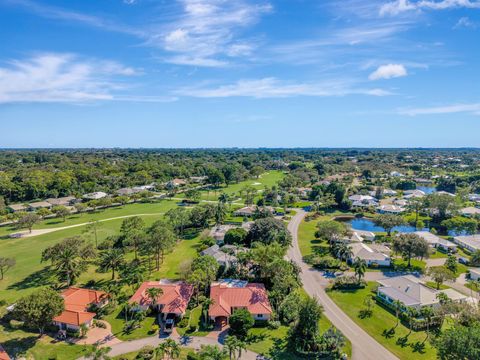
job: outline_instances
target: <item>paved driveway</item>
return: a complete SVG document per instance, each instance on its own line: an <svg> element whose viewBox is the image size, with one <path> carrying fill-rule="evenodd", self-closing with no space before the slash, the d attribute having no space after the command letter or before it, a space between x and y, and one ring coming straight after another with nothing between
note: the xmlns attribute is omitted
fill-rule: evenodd
<svg viewBox="0 0 480 360"><path fill-rule="evenodd" d="M302 256L299 249L297 235L299 226L305 216L305 212L301 210L296 209L297 213L289 223L288 228L292 234L293 240L293 244L288 253L288 257L297 263L301 267L302 271L301 275L304 288L310 296L317 296L324 309L324 314L332 323L336 327L351 341L353 353L352 358L358 360L391 360L399 358L395 356L369 335L343 312L328 296L325 291L328 281L320 272L312 268L302 260Z"/></svg>

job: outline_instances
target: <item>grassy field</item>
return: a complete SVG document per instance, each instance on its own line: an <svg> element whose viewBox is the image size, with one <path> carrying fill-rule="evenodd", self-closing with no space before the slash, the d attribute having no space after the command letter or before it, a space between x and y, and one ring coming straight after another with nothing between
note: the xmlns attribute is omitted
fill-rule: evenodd
<svg viewBox="0 0 480 360"><path fill-rule="evenodd" d="M132 352L125 354L113 357L112 359L117 360L135 360L137 355L139 354L139 351L134 351L136 352ZM194 351L193 349L185 348L181 348L181 353L179 358L176 359L180 360L184 360L187 359L188 352L189 353Z"/></svg>
<svg viewBox="0 0 480 360"><path fill-rule="evenodd" d="M260 175L259 179L251 179L236 183L231 184L228 186L221 187L217 189L208 191L206 190L201 190L201 200L217 200L220 193L223 192L229 195L233 195L235 197L240 197L240 191L247 186L250 186L258 190L262 190L266 187L271 187L275 185L285 176L283 172L279 171L271 171ZM179 194L174 197L184 197L184 194Z"/></svg>
<svg viewBox="0 0 480 360"><path fill-rule="evenodd" d="M124 216L128 216L140 214L158 214L167 212L170 209L176 207L176 202L169 200L160 200L150 203L141 203L129 204L122 206L108 208L86 213L78 214L73 214L67 217L65 222L60 218L52 218L41 221L32 228L36 229L45 229L61 227L85 223L92 221L101 220ZM18 231L14 226L13 225L0 227L0 238Z"/></svg>
<svg viewBox="0 0 480 360"><path fill-rule="evenodd" d="M328 294L334 301L345 313L368 333L398 357L405 360L436 359L436 351L427 340L425 343L425 348L421 351L415 351L412 345L418 342L422 343L426 337L425 331L413 332L408 336L408 344L403 347L397 344L398 338L408 335L410 331L400 323L395 330L395 334L391 337L383 335L384 330L388 330L395 327L397 321L394 315L379 305L375 304L373 311L373 315L369 318L359 318L359 312L364 306L363 304L366 297L371 296L371 289L376 285L372 281L367 288L353 291L329 291Z"/></svg>

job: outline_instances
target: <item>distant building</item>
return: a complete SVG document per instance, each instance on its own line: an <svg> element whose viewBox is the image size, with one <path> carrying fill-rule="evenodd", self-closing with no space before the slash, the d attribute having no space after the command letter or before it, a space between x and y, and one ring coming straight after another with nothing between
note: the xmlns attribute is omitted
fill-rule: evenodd
<svg viewBox="0 0 480 360"><path fill-rule="evenodd" d="M200 254L204 256L208 255L214 257L218 264L223 267L227 268L231 267L236 264L238 258L234 255L236 252L236 246L226 245L221 247L216 244L204 250Z"/></svg>
<svg viewBox="0 0 480 360"><path fill-rule="evenodd" d="M69 196L65 197L57 198L52 198L46 199L46 202L50 203L53 206L70 206L75 204L75 203L79 201L73 196Z"/></svg>
<svg viewBox="0 0 480 360"><path fill-rule="evenodd" d="M417 198L421 198L425 196L426 195L424 191L416 189L414 190L407 190L403 192L403 197L404 199Z"/></svg>
<svg viewBox="0 0 480 360"><path fill-rule="evenodd" d="M7 206L7 210L8 209L12 212L23 212L28 210L30 208L24 204L11 204Z"/></svg>
<svg viewBox="0 0 480 360"><path fill-rule="evenodd" d="M202 183L206 182L206 181L208 178L208 176L193 176L188 179L193 183Z"/></svg>
<svg viewBox="0 0 480 360"><path fill-rule="evenodd" d="M61 293L65 303L65 310L58 316L53 319L55 325L57 325L61 330L65 330L69 329L74 330L78 330L83 325L90 327L96 314L88 311L88 310L91 305L95 305L101 307L105 306L108 302L108 296L105 292L88 289L77 288L75 287L70 287Z"/></svg>
<svg viewBox="0 0 480 360"><path fill-rule="evenodd" d="M467 208L462 208L460 211L460 213L464 216L468 217L472 217L476 215L480 215L480 209L475 207L465 207Z"/></svg>
<svg viewBox="0 0 480 360"><path fill-rule="evenodd" d="M180 179L176 178L174 179L169 181L166 185L167 188L171 189L184 186L187 184L187 181L183 179Z"/></svg>
<svg viewBox="0 0 480 360"><path fill-rule="evenodd" d="M45 201L38 201L40 202L36 202L30 203L28 204L29 208L31 211L35 211L41 208L45 208L50 209L54 206L50 203Z"/></svg>
<svg viewBox="0 0 480 360"><path fill-rule="evenodd" d="M108 195L107 193L103 192L99 191L101 192L96 192L85 194L82 197L87 200L98 200L107 197Z"/></svg>
<svg viewBox="0 0 480 360"><path fill-rule="evenodd" d="M254 215L257 210L262 211L268 211L273 214L275 212L274 211L273 207L266 206L264 207L259 207L255 205L256 206L247 206L237 210L234 212L234 216L241 217L250 217Z"/></svg>
<svg viewBox="0 0 480 360"><path fill-rule="evenodd" d="M436 235L431 233L427 231L416 231L414 233L423 239L426 240L430 247L437 248L442 250L446 252L456 252L457 248L457 245Z"/></svg>
<svg viewBox="0 0 480 360"><path fill-rule="evenodd" d="M381 205L376 208L377 212L381 214L400 214L404 212L405 212L405 208L402 207L397 205L387 204L383 204L385 205Z"/></svg>
<svg viewBox="0 0 480 360"><path fill-rule="evenodd" d="M401 173L396 171L392 171L390 174L390 176L395 177L405 177L405 175Z"/></svg>
<svg viewBox="0 0 480 360"><path fill-rule="evenodd" d="M455 243L459 245L459 246L468 250L468 251L475 252L476 250L480 250L480 234L476 234L474 235L460 236L456 236L453 238Z"/></svg>
<svg viewBox="0 0 480 360"><path fill-rule="evenodd" d="M350 246L352 251L352 255L349 260L350 264L354 262L356 258L360 258L366 262L367 266L384 266L386 267L391 265L390 249L382 245L373 244L369 245L362 243L352 243Z"/></svg>
<svg viewBox="0 0 480 360"><path fill-rule="evenodd" d="M379 285L377 292L377 296L387 303L391 304L395 301L399 301L406 307L412 307L418 310L427 306L435 307L439 306L440 302L438 298L438 293L445 293L452 301L466 301L467 297L459 293L452 289L442 290L436 290L426 286L426 285L417 278L411 275L407 275L405 276L399 276L378 280Z"/></svg>

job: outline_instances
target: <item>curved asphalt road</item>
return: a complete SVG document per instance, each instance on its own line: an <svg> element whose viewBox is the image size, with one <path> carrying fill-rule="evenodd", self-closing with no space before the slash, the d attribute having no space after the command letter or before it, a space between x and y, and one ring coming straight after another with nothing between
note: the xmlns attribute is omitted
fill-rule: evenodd
<svg viewBox="0 0 480 360"><path fill-rule="evenodd" d="M324 308L324 314L332 323L336 327L351 341L353 353L351 357L355 360L392 360L399 359L395 356L369 335L343 312L328 296L325 291L325 287L328 285L328 281L318 272L302 261L302 256L299 248L297 235L299 226L306 214L303 210L294 209L298 212L290 221L288 228L292 235L293 240L293 244L288 253L288 257L299 265L302 270L301 276L304 288L309 295L317 297Z"/></svg>

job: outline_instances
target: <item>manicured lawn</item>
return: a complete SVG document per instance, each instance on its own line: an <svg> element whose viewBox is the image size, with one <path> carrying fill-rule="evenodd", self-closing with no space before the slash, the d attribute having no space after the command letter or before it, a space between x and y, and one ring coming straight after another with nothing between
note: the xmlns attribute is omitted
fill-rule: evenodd
<svg viewBox="0 0 480 360"><path fill-rule="evenodd" d="M429 254L429 258L433 259L438 258L447 258L448 256L448 255L442 252L437 250L433 254Z"/></svg>
<svg viewBox="0 0 480 360"><path fill-rule="evenodd" d="M396 258L394 261L394 266L396 270L401 271L417 271L423 273L425 272L426 266L426 262L418 259L411 259L411 265L412 266L408 267L408 261L404 260L401 258Z"/></svg>
<svg viewBox="0 0 480 360"><path fill-rule="evenodd" d="M361 319L358 315L360 310L365 307L363 305L365 298L372 295L371 289L376 285L371 281L366 289L351 291L329 291L328 294L341 309L354 321L373 337L393 353L401 359L436 359L436 351L431 345L429 341L425 342L425 347L423 352L414 351L412 345L418 342L422 343L426 337L426 333L423 331L411 333L408 338L408 345L404 347L396 344L398 338L402 337L408 334L409 330L400 323L395 330L395 334L391 337L387 337L383 335L384 330L388 330L394 328L397 322L394 315L379 305L375 304L372 316L368 318Z"/></svg>
<svg viewBox="0 0 480 360"><path fill-rule="evenodd" d="M151 314L145 318L142 322L140 327L127 334L123 332L123 330L125 323L125 319L122 313L122 309L119 305L116 310L111 314L105 317L104 319L111 324L113 336L114 335L122 340L130 340L142 338L155 335L151 330L152 325L156 322L156 314Z"/></svg>
<svg viewBox="0 0 480 360"><path fill-rule="evenodd" d="M263 174L257 179L251 179L237 183L233 183L228 186L221 187L217 189L208 191L206 190L201 190L201 200L217 200L220 193L223 192L236 198L240 198L240 191L247 186L250 186L258 190L264 190L265 187L271 187L277 184L285 175L280 171L270 171ZM178 194L174 197L184 197L184 194Z"/></svg>
<svg viewBox="0 0 480 360"><path fill-rule="evenodd" d="M67 217L65 222L60 218L51 218L40 222L33 227L35 229L41 229L61 227L78 224L87 223L87 222L125 216L141 214L158 214L167 212L168 210L177 206L175 201L167 200L160 200L150 203L138 203L98 210L98 211L79 214L73 214ZM13 226L0 227L0 238L14 232L19 231Z"/></svg>
<svg viewBox="0 0 480 360"><path fill-rule="evenodd" d="M425 284L430 287L434 289L437 289L437 286L435 282L431 281L427 281ZM439 290L443 290L451 288L450 287L446 285L442 284L441 284L439 288Z"/></svg>
<svg viewBox="0 0 480 360"><path fill-rule="evenodd" d="M177 332L181 335L187 334L189 336L205 336L210 332L207 330L203 329L202 322L201 323L202 311L202 306L200 305L191 310L189 316L189 321L188 325L184 328L181 328L177 327ZM198 330L194 332L188 332L191 326L195 326Z"/></svg>

